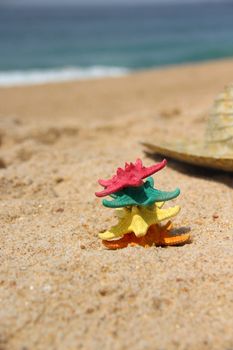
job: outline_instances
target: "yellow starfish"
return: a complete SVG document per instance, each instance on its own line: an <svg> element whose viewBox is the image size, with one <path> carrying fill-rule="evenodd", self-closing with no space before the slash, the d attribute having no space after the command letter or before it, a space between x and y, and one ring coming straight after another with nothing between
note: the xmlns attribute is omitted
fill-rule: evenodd
<svg viewBox="0 0 233 350"><path fill-rule="evenodd" d="M148 208L149 207L134 206L130 208L121 208L116 210L117 216L119 217L119 221L117 225L104 232L99 234L99 237L103 240L112 240L118 238L122 238L125 234L130 233L134 233L136 237L141 237L146 235L148 230L151 225L157 224L164 220L170 219L178 214L180 210L180 206L176 206L166 209L161 209L164 203L165 202L161 202L155 204Z"/></svg>

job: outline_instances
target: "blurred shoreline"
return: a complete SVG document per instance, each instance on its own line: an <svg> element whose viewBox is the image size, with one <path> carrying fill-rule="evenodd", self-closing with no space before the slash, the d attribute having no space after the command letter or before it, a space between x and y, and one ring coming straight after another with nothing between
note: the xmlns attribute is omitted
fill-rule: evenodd
<svg viewBox="0 0 233 350"><path fill-rule="evenodd" d="M8 87L30 85L37 85L49 83L58 83L72 81L77 81L89 79L97 79L109 77L120 77L130 72L130 70L126 68L120 67L115 67L94 66L90 67L83 68L79 67L72 67L52 69L39 69L27 70L5 71L0 71L0 87Z"/></svg>
<svg viewBox="0 0 233 350"><path fill-rule="evenodd" d="M109 67L95 66L87 68L74 68L70 67L58 69L47 69L23 71L18 71L0 72L0 89L5 87L7 88L53 84L71 83L75 83L87 80L90 81L111 78L120 78L124 76L145 73L164 71L171 69L177 69L194 66L213 64L223 64L227 62L232 62L233 58L225 58L221 59L216 59L199 62L190 62L179 64L167 65L156 67L135 70L119 67Z"/></svg>

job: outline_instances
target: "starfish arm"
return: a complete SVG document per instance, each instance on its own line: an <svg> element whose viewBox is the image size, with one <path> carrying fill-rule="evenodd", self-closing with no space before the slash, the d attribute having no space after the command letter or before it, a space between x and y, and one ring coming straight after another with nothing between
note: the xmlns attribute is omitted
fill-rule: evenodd
<svg viewBox="0 0 233 350"><path fill-rule="evenodd" d="M105 207L112 208L118 208L130 206L135 205L139 204L138 203L125 194L121 195L123 196L118 196L118 197L111 201L104 199L102 202Z"/></svg>
<svg viewBox="0 0 233 350"><path fill-rule="evenodd" d="M190 239L190 234L182 234L184 235L172 236L164 236L162 240L163 241L163 245L169 246L175 245L179 245L189 241Z"/></svg>
<svg viewBox="0 0 233 350"><path fill-rule="evenodd" d="M143 204L143 206L147 207L150 206L154 205L156 201L156 197L154 196L152 196L148 198Z"/></svg>
<svg viewBox="0 0 233 350"><path fill-rule="evenodd" d="M116 183L117 184L115 184L111 186L106 187L105 189L99 192L95 192L95 195L98 197L103 197L111 194L120 190L121 189L120 185Z"/></svg>
<svg viewBox="0 0 233 350"><path fill-rule="evenodd" d="M112 228L102 233L99 233L99 238L103 240L111 240L116 238L120 238L124 236L125 233L128 233L121 230L119 229L121 228L116 229Z"/></svg>
<svg viewBox="0 0 233 350"><path fill-rule="evenodd" d="M109 195L114 194L120 191L124 188L126 187L124 183L119 182L112 185L107 186L105 189L99 192L95 192L95 195L98 197L103 197ZM143 181L139 178L139 179L134 177L131 181L128 182L128 188L132 187L132 188L136 187L135 188L139 187L143 185Z"/></svg>
<svg viewBox="0 0 233 350"><path fill-rule="evenodd" d="M108 230L102 233L99 233L99 237L104 240L110 240L116 238L122 237L125 234L129 232L129 228L132 219L131 212L126 210L125 212L125 216L121 219L119 220L118 224L112 227Z"/></svg>
<svg viewBox="0 0 233 350"><path fill-rule="evenodd" d="M162 209L156 208L154 212L154 215L155 213L157 223L161 222L161 221L169 219L175 216L179 213L180 209L180 207L179 206L175 206L167 209Z"/></svg>
<svg viewBox="0 0 233 350"><path fill-rule="evenodd" d="M130 232L134 232L134 234L138 237L144 236L147 233L149 226L148 224L141 215L134 215L131 225L129 227Z"/></svg>
<svg viewBox="0 0 233 350"><path fill-rule="evenodd" d="M132 221L130 225L130 231L134 232L137 237L140 237L145 236L148 230L151 225L156 223L157 221L157 217L155 214L154 210L151 210L145 207L133 207L132 212Z"/></svg>
<svg viewBox="0 0 233 350"><path fill-rule="evenodd" d="M163 160L163 161L150 167L146 168L146 166L143 170L143 173L142 178L145 178L157 172L165 167L167 163L166 159Z"/></svg>
<svg viewBox="0 0 233 350"><path fill-rule="evenodd" d="M150 194L149 193L148 197L155 198L156 198L154 202L162 202L170 200L175 198L180 195L180 190L181 189L177 188L173 191L168 192L162 191L155 189L154 190L153 188L149 190Z"/></svg>
<svg viewBox="0 0 233 350"><path fill-rule="evenodd" d="M105 187L109 186L112 182L112 179L107 180L101 179L99 179L98 182L101 186Z"/></svg>

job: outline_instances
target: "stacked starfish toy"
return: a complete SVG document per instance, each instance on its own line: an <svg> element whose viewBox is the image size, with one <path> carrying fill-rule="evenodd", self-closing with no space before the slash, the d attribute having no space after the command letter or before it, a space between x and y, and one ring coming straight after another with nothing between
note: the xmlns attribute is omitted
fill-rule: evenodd
<svg viewBox="0 0 233 350"><path fill-rule="evenodd" d="M170 192L166 192L155 189L153 178L149 176L166 167L167 161L165 160L150 167L143 166L142 162L139 158L135 163L125 164L125 169L118 168L117 173L110 180L98 180L99 184L105 188L102 191L94 193L99 197L111 196L112 200L103 199L103 205L110 208L115 208L119 221L117 225L104 232L99 234L99 236L106 247L110 249L117 249L135 245L139 245L144 247L157 246L178 245L187 242L190 238L189 234L177 235L172 234L172 225L169 220L165 225L161 225L160 222L167 220L177 215L180 211L180 207L176 206L166 209L162 209L164 202L175 198L181 193L178 188ZM144 183L142 179L146 179Z"/></svg>

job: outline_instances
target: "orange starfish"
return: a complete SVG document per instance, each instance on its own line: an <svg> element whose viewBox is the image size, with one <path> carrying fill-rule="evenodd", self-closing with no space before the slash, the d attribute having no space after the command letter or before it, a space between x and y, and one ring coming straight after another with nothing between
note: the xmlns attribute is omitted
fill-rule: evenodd
<svg viewBox="0 0 233 350"><path fill-rule="evenodd" d="M145 247L158 246L166 246L181 245L186 243L191 239L189 234L176 235L172 235L171 232L172 227L172 223L169 221L166 225L162 225L154 224L150 226L145 236L138 237L132 232L125 234L121 239L108 241L109 240L102 240L102 244L109 249L115 250L124 248L128 246L141 246Z"/></svg>

